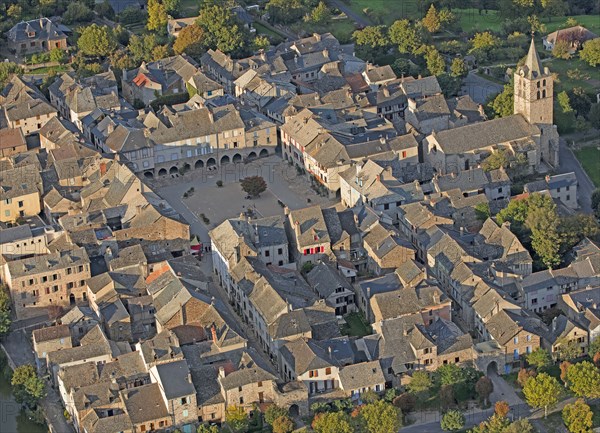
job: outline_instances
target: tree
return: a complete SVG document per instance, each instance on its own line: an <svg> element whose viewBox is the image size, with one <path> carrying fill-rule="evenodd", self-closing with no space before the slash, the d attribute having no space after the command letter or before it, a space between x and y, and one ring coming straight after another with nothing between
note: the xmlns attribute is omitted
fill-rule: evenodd
<svg viewBox="0 0 600 433"><path fill-rule="evenodd" d="M482 161L482 167L484 171L488 171L495 170L501 168L507 168L510 163L510 158L508 152L504 150L499 150L494 152Z"/></svg>
<svg viewBox="0 0 600 433"><path fill-rule="evenodd" d="M578 397L591 398L600 398L600 370L592 363L588 361L583 361L583 362L571 365L567 371L567 378L569 387Z"/></svg>
<svg viewBox="0 0 600 433"><path fill-rule="evenodd" d="M444 414L442 418L440 423L442 430L447 431L455 431L460 430L464 427L465 423L465 418L461 411L455 410L450 410Z"/></svg>
<svg viewBox="0 0 600 433"><path fill-rule="evenodd" d="M155 61L168 57L170 54L170 50L169 45L164 44L166 45L158 45L154 47L151 53L151 58L154 62Z"/></svg>
<svg viewBox="0 0 600 433"><path fill-rule="evenodd" d="M117 43L110 28L106 26L101 27L96 24L93 24L82 29L77 45L82 54L90 56L108 56L117 48Z"/></svg>
<svg viewBox="0 0 600 433"><path fill-rule="evenodd" d="M510 411L510 407L506 401L499 401L495 403L494 409L494 413L499 416L502 417L506 417Z"/></svg>
<svg viewBox="0 0 600 433"><path fill-rule="evenodd" d="M476 51L478 50L486 52L498 46L500 42L498 38L488 31L480 33L476 33L472 39L470 40L472 47L471 51Z"/></svg>
<svg viewBox="0 0 600 433"><path fill-rule="evenodd" d="M360 415L365 422L367 432L372 433L396 433L401 426L401 422L398 411L393 405L382 400L380 400L373 403L365 405L360 411Z"/></svg>
<svg viewBox="0 0 600 433"><path fill-rule="evenodd" d="M398 46L399 53L414 53L418 47L422 44L421 38L416 28L412 25L408 19L396 20L389 28L388 32L388 36L392 43Z"/></svg>
<svg viewBox="0 0 600 433"><path fill-rule="evenodd" d="M434 5L432 3L425 16L421 22L424 28L430 33L434 33L438 32L441 28L442 24L438 13Z"/></svg>
<svg viewBox="0 0 600 433"><path fill-rule="evenodd" d="M281 23L285 24L300 20L306 14L306 6L302 0L269 0L266 6L266 8L272 22Z"/></svg>
<svg viewBox="0 0 600 433"><path fill-rule="evenodd" d="M273 433L291 433L294 429L295 425L293 420L287 415L284 415L279 417L274 421L272 425L272 429Z"/></svg>
<svg viewBox="0 0 600 433"><path fill-rule="evenodd" d="M45 384L43 380L38 377L35 367L29 363L16 368L13 373L11 380L11 384L13 387L13 392L16 402L27 405L31 410L35 408L39 400L45 396Z"/></svg>
<svg viewBox="0 0 600 433"><path fill-rule="evenodd" d="M10 330L11 320L11 301L9 293L8 287L3 284L0 284L0 338L1 338L8 334Z"/></svg>
<svg viewBox="0 0 600 433"><path fill-rule="evenodd" d="M563 16L568 11L568 7L566 3L562 0L541 0L541 5L544 10L544 15L549 17L558 16Z"/></svg>
<svg viewBox="0 0 600 433"><path fill-rule="evenodd" d="M180 5L180 0L162 0L166 10L168 14L173 15L171 14L178 13Z"/></svg>
<svg viewBox="0 0 600 433"><path fill-rule="evenodd" d="M583 48L579 53L580 59L584 61L590 65L590 66L595 67L600 63L600 37L595 39L589 40L583 44Z"/></svg>
<svg viewBox="0 0 600 433"><path fill-rule="evenodd" d="M259 35L255 37L254 38L252 42L252 48L254 51L267 50L270 45L270 43L269 38L263 35Z"/></svg>
<svg viewBox="0 0 600 433"><path fill-rule="evenodd" d="M353 37L356 43L356 44L373 49L381 48L387 46L386 27L382 25L378 26L368 26L361 30L357 30L353 33Z"/></svg>
<svg viewBox="0 0 600 433"><path fill-rule="evenodd" d="M593 413L588 405L584 401L583 399L577 399L574 403L565 405L562 412L562 418L569 432L574 433L591 433L593 425Z"/></svg>
<svg viewBox="0 0 600 433"><path fill-rule="evenodd" d="M526 357L528 364L534 367L539 371L544 368L550 365L551 359L549 353L545 350L541 348L537 348L537 349L528 354Z"/></svg>
<svg viewBox="0 0 600 433"><path fill-rule="evenodd" d="M505 85L503 91L494 98L491 103L488 103L488 105L492 110L496 117L506 117L514 114L514 83L511 78L511 82Z"/></svg>
<svg viewBox="0 0 600 433"><path fill-rule="evenodd" d="M288 414L288 411L284 408L281 407L274 404L268 407L265 411L264 416L265 420L269 425L273 425L273 423L276 419L286 415Z"/></svg>
<svg viewBox="0 0 600 433"><path fill-rule="evenodd" d="M531 245L533 250L544 265L550 269L561 263L561 258L559 253L560 247L560 237L558 231L559 219L556 210L556 206L553 201L549 196L536 193L527 198L527 215L525 223L531 234Z"/></svg>
<svg viewBox="0 0 600 433"><path fill-rule="evenodd" d="M446 69L445 61L443 57L437 50L434 46L427 46L424 57L426 62L427 68L431 75L440 75L444 73Z"/></svg>
<svg viewBox="0 0 600 433"><path fill-rule="evenodd" d="M155 34L148 34L143 36L139 36L133 33L130 38L128 46L128 50L134 63L137 64L141 63L143 60L147 62L151 60L152 55L152 51L158 44L157 38Z"/></svg>
<svg viewBox="0 0 600 433"><path fill-rule="evenodd" d="M195 433L219 433L219 429L216 425L200 424L197 429Z"/></svg>
<svg viewBox="0 0 600 433"><path fill-rule="evenodd" d="M574 340L569 341L564 338L558 342L558 359L563 360L572 360L577 358L582 355L580 345Z"/></svg>
<svg viewBox="0 0 600 433"><path fill-rule="evenodd" d="M66 60L66 55L65 51L59 48L55 48L50 51L50 61L55 62L57 62L61 64L65 62Z"/></svg>
<svg viewBox="0 0 600 433"><path fill-rule="evenodd" d="M464 78L468 73L468 68L463 58L455 57L452 61L450 68L451 75L454 77L460 78Z"/></svg>
<svg viewBox="0 0 600 433"><path fill-rule="evenodd" d="M570 100L568 95L566 91L561 91L557 96L558 101L563 113L569 113L573 111L573 110L570 104Z"/></svg>
<svg viewBox="0 0 600 433"><path fill-rule="evenodd" d="M22 15L22 6L16 3L11 5L10 5L7 10L7 16L13 19L18 20Z"/></svg>
<svg viewBox="0 0 600 433"><path fill-rule="evenodd" d="M90 8L84 4L80 2L69 3L65 12L63 15L63 19L66 24L71 24L77 22L88 22L92 20L94 16L94 12Z"/></svg>
<svg viewBox="0 0 600 433"><path fill-rule="evenodd" d="M594 365L598 368L600 368L600 352L596 352L593 356L592 360L593 360Z"/></svg>
<svg viewBox="0 0 600 433"><path fill-rule="evenodd" d="M464 376L463 371L460 367L455 364L445 364L439 367L438 367L435 373L436 381L441 385L453 385L461 382L465 379Z"/></svg>
<svg viewBox="0 0 600 433"><path fill-rule="evenodd" d="M522 368L519 371L517 378L517 381L521 387L522 388L524 387L529 378L534 377L537 375L536 371L532 369L528 369Z"/></svg>
<svg viewBox="0 0 600 433"><path fill-rule="evenodd" d="M414 408L416 404L416 399L414 395L410 393L406 392L394 398L393 402L394 406L398 407L402 412L404 414L411 412Z"/></svg>
<svg viewBox="0 0 600 433"><path fill-rule="evenodd" d="M474 207L475 211L476 217L478 220L483 222L487 220L487 219L491 217L491 212L490 207L488 202L482 202L484 203L479 203Z"/></svg>
<svg viewBox="0 0 600 433"><path fill-rule="evenodd" d="M225 418L227 423L235 430L240 431L244 430L248 425L249 420L245 411L242 407L234 405L227 407L226 412Z"/></svg>
<svg viewBox="0 0 600 433"><path fill-rule="evenodd" d="M166 7L164 3L159 0L148 0L147 13L148 11L148 20L146 26L147 30L154 31L161 33L166 30L166 26L168 22L168 15Z"/></svg>
<svg viewBox="0 0 600 433"><path fill-rule="evenodd" d="M569 59L571 58L570 47L568 42L564 40L559 40L561 41L557 41L552 49L552 53L553 57L561 59Z"/></svg>
<svg viewBox="0 0 600 433"><path fill-rule="evenodd" d="M244 178L241 182L241 186L244 192L246 192L249 196L253 197L257 197L263 192L267 189L267 185L264 179L260 176L251 176Z"/></svg>
<svg viewBox="0 0 600 433"><path fill-rule="evenodd" d="M595 338L589 345L589 353L590 355L594 355L598 353L600 353L600 338ZM594 193L594 194L598 200L597 206L598 205L600 205L600 189L597 189ZM594 201L594 195L592 198L592 204ZM592 206L594 206L593 203Z"/></svg>
<svg viewBox="0 0 600 433"><path fill-rule="evenodd" d="M323 24L329 21L331 17L331 12L327 6L323 1L320 1L318 5L312 10L309 16L309 21L310 21L316 24Z"/></svg>
<svg viewBox="0 0 600 433"><path fill-rule="evenodd" d="M203 45L203 30L197 24L193 24L186 27L181 30L173 45L173 49L175 53L180 54L185 53L195 58L199 58L204 52Z"/></svg>
<svg viewBox="0 0 600 433"><path fill-rule="evenodd" d="M443 412L454 407L456 402L455 396L454 389L452 385L443 385L439 391L439 395L440 405Z"/></svg>
<svg viewBox="0 0 600 433"><path fill-rule="evenodd" d="M488 377L484 376L477 381L475 387L476 391L480 399L486 404L489 398L489 397L493 391L493 383Z"/></svg>
<svg viewBox="0 0 600 433"><path fill-rule="evenodd" d="M232 13L228 8L216 4L201 8L200 15L196 23L201 27L204 32L205 43L204 44L206 48L218 49L227 54L241 51L245 44L246 36Z"/></svg>
<svg viewBox="0 0 600 433"><path fill-rule="evenodd" d="M380 398L378 394L371 390L366 390L368 391L363 392L360 397L361 401L365 404L370 404L380 400Z"/></svg>
<svg viewBox="0 0 600 433"><path fill-rule="evenodd" d="M109 2L106 0L105 1L101 3L97 3L94 8L95 12L102 17L104 17L110 20L114 20L115 18L115 13L112 7Z"/></svg>
<svg viewBox="0 0 600 433"><path fill-rule="evenodd" d="M547 408L557 403L561 390L561 388L557 380L553 377L545 373L541 373L534 377L530 378L526 383L523 389L523 393L529 405L536 408L544 408L545 417L547 417Z"/></svg>
<svg viewBox="0 0 600 433"><path fill-rule="evenodd" d="M347 415L343 412L331 412L327 413L319 413L314 418L311 426L316 433L353 433L354 430L350 423Z"/></svg>
<svg viewBox="0 0 600 433"><path fill-rule="evenodd" d="M407 386L408 390L412 393L417 394L424 392L428 390L432 387L432 381L429 374L423 370L414 372L410 381Z"/></svg>
<svg viewBox="0 0 600 433"><path fill-rule="evenodd" d="M568 361L562 361L559 367L560 369L560 378L567 387L567 376L569 367L573 364Z"/></svg>

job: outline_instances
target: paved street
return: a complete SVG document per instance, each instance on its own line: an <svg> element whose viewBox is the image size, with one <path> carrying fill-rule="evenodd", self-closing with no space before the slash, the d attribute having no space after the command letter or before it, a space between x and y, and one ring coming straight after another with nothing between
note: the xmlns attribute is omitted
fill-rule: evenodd
<svg viewBox="0 0 600 433"><path fill-rule="evenodd" d="M559 155L560 166L558 171L561 173L575 172L578 180L578 200L582 211L588 213L592 213L591 202L591 197L595 187L583 169L581 165L567 144L565 140L561 138L560 140Z"/></svg>
<svg viewBox="0 0 600 433"><path fill-rule="evenodd" d="M468 94L476 103L485 104L490 97L503 91L503 86L499 84L481 77L476 74L475 71L470 71L468 75L464 78L460 94L464 95Z"/></svg>

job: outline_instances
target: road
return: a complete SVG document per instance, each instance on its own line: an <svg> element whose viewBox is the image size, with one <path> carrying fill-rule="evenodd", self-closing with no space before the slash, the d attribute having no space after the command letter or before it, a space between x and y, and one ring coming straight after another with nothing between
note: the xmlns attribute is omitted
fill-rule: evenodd
<svg viewBox="0 0 600 433"><path fill-rule="evenodd" d="M349 5L340 0L328 0L327 2L330 6L338 9L344 13L347 17L355 22L360 26L364 27L368 26L372 24L370 20L366 17L356 12L349 7Z"/></svg>
<svg viewBox="0 0 600 433"><path fill-rule="evenodd" d="M575 172L578 180L578 200L582 211L588 213L592 213L591 202L591 198L592 194L595 189L594 185L571 150L568 146L565 140L560 138L559 157L560 166L558 171L561 173Z"/></svg>
<svg viewBox="0 0 600 433"><path fill-rule="evenodd" d="M475 71L470 71L468 75L464 78L461 90L461 94L464 95L468 94L476 103L483 104L487 102L490 97L503 91L503 85L494 82L486 79L476 74Z"/></svg>

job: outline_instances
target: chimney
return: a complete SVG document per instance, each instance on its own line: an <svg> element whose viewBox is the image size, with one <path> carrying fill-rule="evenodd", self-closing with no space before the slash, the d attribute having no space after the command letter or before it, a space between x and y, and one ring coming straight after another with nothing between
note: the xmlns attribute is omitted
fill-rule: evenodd
<svg viewBox="0 0 600 433"><path fill-rule="evenodd" d="M259 244L260 240L258 228L258 226L256 223L254 226L254 240L255 244Z"/></svg>
<svg viewBox="0 0 600 433"><path fill-rule="evenodd" d="M550 175L546 175L545 178L546 183L550 183Z"/></svg>
<svg viewBox="0 0 600 433"><path fill-rule="evenodd" d="M464 235L464 227L461 226L460 229L460 236L463 237Z"/></svg>
<svg viewBox="0 0 600 433"><path fill-rule="evenodd" d="M301 234L301 231L300 224L297 220L295 223L295 234L297 238L299 238Z"/></svg>
<svg viewBox="0 0 600 433"><path fill-rule="evenodd" d="M379 182L381 182L381 175L378 174L376 177L376 181Z"/></svg>
<svg viewBox="0 0 600 433"><path fill-rule="evenodd" d="M332 347L330 346L328 346L328 353L330 358L332 358Z"/></svg>
<svg viewBox="0 0 600 433"><path fill-rule="evenodd" d="M225 375L225 370L223 366L220 366L219 368L218 377L221 378L225 378L226 374Z"/></svg>
<svg viewBox="0 0 600 433"><path fill-rule="evenodd" d="M265 62L267 61L267 57L265 51L263 50L261 50L260 55L261 60Z"/></svg>
<svg viewBox="0 0 600 433"><path fill-rule="evenodd" d="M552 331L555 332L556 330L556 325L557 319L556 317L552 319Z"/></svg>
<svg viewBox="0 0 600 433"><path fill-rule="evenodd" d="M433 298L432 296L434 304L439 304L440 302L440 297L439 293L435 292L434 291Z"/></svg>
<svg viewBox="0 0 600 433"><path fill-rule="evenodd" d="M313 36L315 37L316 41L321 41L321 35L317 33L314 33Z"/></svg>
<svg viewBox="0 0 600 433"><path fill-rule="evenodd" d="M216 344L218 340L216 326L214 323L211 326L211 332L213 344L214 343Z"/></svg>
<svg viewBox="0 0 600 433"><path fill-rule="evenodd" d="M100 172L101 176L105 175L107 170L106 164L105 162L101 162L100 165Z"/></svg>
<svg viewBox="0 0 600 433"><path fill-rule="evenodd" d="M386 98L390 96L390 93L387 85L384 84L382 87L382 90L383 94Z"/></svg>
<svg viewBox="0 0 600 433"><path fill-rule="evenodd" d="M371 297L371 288L369 287L367 287L367 298L370 299Z"/></svg>
<svg viewBox="0 0 600 433"><path fill-rule="evenodd" d="M329 56L329 52L327 48L324 48L322 52L323 56L327 58Z"/></svg>
<svg viewBox="0 0 600 433"><path fill-rule="evenodd" d="M107 126L107 131L110 136L114 130L114 125L111 121Z"/></svg>
<svg viewBox="0 0 600 433"><path fill-rule="evenodd" d="M211 123L214 123L214 117L213 112L209 109L207 109L209 119Z"/></svg>
<svg viewBox="0 0 600 433"><path fill-rule="evenodd" d="M284 209L284 215L288 216L290 214L290 210L288 206L285 206Z"/></svg>

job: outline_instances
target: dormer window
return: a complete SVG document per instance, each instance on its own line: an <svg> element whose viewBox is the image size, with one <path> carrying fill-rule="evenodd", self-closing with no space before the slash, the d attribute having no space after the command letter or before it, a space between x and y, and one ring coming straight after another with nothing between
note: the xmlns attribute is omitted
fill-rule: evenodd
<svg viewBox="0 0 600 433"><path fill-rule="evenodd" d="M31 31L27 33L29 38L31 38L35 37L35 31Z"/></svg>

